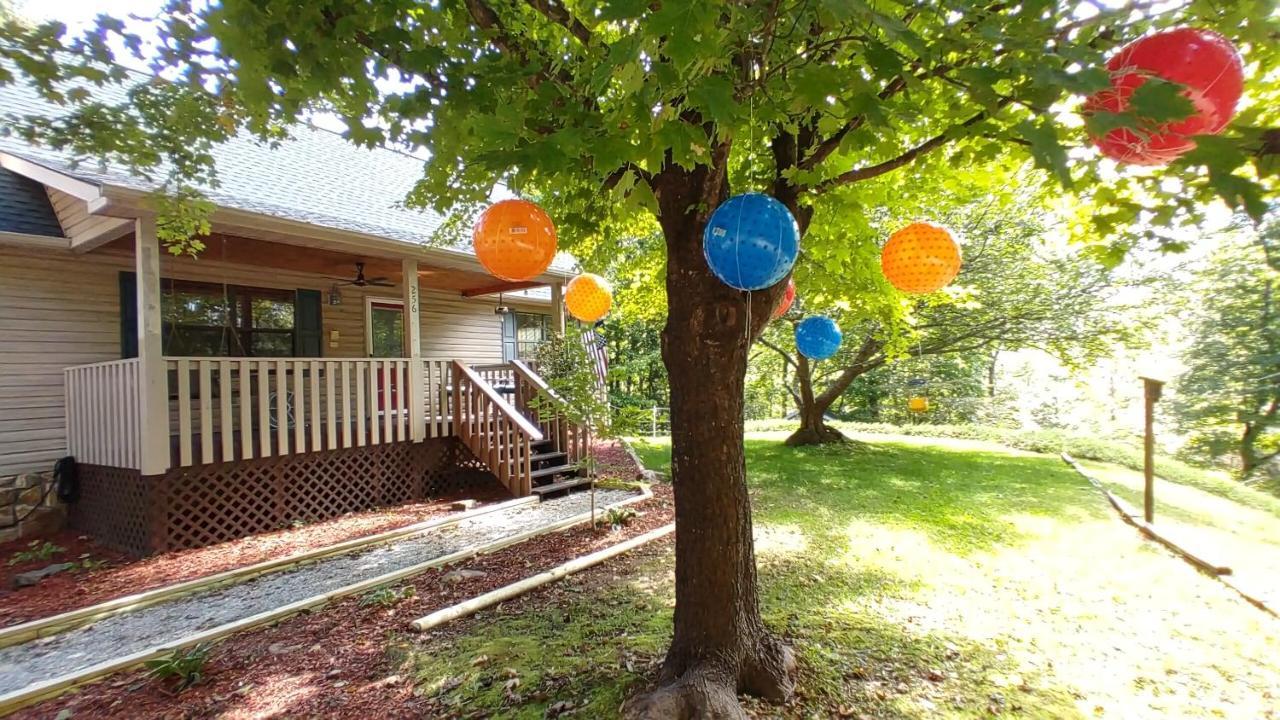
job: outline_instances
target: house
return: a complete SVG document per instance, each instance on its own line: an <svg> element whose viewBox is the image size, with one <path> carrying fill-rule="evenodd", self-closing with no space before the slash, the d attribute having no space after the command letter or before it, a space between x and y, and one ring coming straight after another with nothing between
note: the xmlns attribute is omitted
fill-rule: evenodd
<svg viewBox="0 0 1280 720"><path fill-rule="evenodd" d="M173 257L160 246L149 194L155 184L120 169L73 161L61 153L0 136L0 523L38 503L58 458L75 458L75 500L67 508L70 526L137 554L199 546L343 513L439 495L478 481L499 481L515 496L571 485L586 433L531 399L548 388L522 361L549 332L565 328L561 286L571 275L566 257L529 283L504 283L487 274L469 250L423 245L443 219L399 205L421 173L422 160L390 149L361 149L322 129L298 127L292 140L272 148L241 138L217 149L220 186L208 192L216 206L206 250L197 257ZM16 112L48 112L29 88L0 86L0 107Z"/></svg>

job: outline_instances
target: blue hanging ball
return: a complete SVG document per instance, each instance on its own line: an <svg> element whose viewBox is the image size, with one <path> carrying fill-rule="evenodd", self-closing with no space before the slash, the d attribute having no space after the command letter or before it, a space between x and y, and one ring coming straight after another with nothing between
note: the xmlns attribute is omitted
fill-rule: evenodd
<svg viewBox="0 0 1280 720"><path fill-rule="evenodd" d="M714 274L726 284L740 290L760 290L774 285L785 277L795 262L798 253L799 231L795 219L784 205L773 197L758 193L749 193L733 196L715 210L704 229L703 247L706 260Z"/></svg>
<svg viewBox="0 0 1280 720"><path fill-rule="evenodd" d="M824 360L834 355L838 350L842 342L842 333L834 321L824 316L810 316L801 321L795 328L795 343L800 353L813 360Z"/></svg>

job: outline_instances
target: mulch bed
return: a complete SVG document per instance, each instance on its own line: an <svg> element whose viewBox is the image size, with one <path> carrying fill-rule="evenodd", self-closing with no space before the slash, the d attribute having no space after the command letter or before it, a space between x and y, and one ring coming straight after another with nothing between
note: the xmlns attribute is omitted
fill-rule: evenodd
<svg viewBox="0 0 1280 720"><path fill-rule="evenodd" d="M152 589L399 528L451 513L449 503L467 497L484 504L511 499L506 490L495 483L492 488L482 488L431 501L354 513L310 525L257 535L202 548L171 552L137 560L100 545L88 537L67 529L44 539L65 549L50 558L13 565L4 564L18 552L29 549L30 539L0 545L0 628ZM78 561L84 556L106 562L103 566L83 571L67 571L44 579L36 586L12 590L12 575L56 563Z"/></svg>
<svg viewBox="0 0 1280 720"><path fill-rule="evenodd" d="M641 514L618 533L581 526L541 537L465 563L465 568L487 574L451 583L442 579L452 568L434 569L409 580L416 594L391 608L360 605L360 596L347 597L319 611L290 618L273 627L250 631L229 638L214 648L201 683L178 694L171 694L162 682L148 678L144 671L133 671L19 712L17 718L52 718L67 710L72 718L248 718L281 717L369 718L432 717L429 698L415 696L412 677L402 676L386 650L390 635L409 635L408 623L417 617L502 586L671 522L674 514L670 485L657 485L654 499L632 506ZM427 651L439 634L413 637ZM606 563L592 570L612 575L617 569Z"/></svg>

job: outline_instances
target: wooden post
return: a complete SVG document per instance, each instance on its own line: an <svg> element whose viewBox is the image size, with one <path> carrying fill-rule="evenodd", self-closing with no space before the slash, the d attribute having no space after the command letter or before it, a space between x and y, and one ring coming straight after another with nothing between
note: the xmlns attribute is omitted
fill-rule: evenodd
<svg viewBox="0 0 1280 720"><path fill-rule="evenodd" d="M1163 381L1143 376L1144 390L1144 518L1147 523L1152 523L1154 518L1154 465L1155 439L1153 426L1155 405L1161 396Z"/></svg>
<svg viewBox="0 0 1280 720"><path fill-rule="evenodd" d="M170 434L168 404L167 371L163 357L161 304L160 249L154 217L141 217L135 221L135 266L137 282L137 324L139 372L140 442L140 471L143 476L162 475L169 469L170 451ZM208 434L210 429L202 427L202 432Z"/></svg>
<svg viewBox="0 0 1280 720"><path fill-rule="evenodd" d="M405 391L407 395L407 406L410 428L410 440L415 443L420 442L425 438L425 426L423 380L424 369L421 352L421 333L419 283L417 260L405 258L402 262L402 285L404 297L404 329L405 355L409 359L407 372L408 376Z"/></svg>
<svg viewBox="0 0 1280 720"><path fill-rule="evenodd" d="M551 313L552 331L562 336L565 331L565 313L563 299L563 284L560 282L554 282L550 284L551 298Z"/></svg>

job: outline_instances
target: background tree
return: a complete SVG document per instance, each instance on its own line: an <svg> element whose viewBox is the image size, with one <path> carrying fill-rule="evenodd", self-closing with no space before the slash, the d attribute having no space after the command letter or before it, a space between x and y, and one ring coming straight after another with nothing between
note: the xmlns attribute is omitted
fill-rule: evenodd
<svg viewBox="0 0 1280 720"><path fill-rule="evenodd" d="M1115 10L1071 2L776 0L681 2L642 0L385 0L228 0L193 11L187 0L173 0L156 44L127 34L119 21L104 18L89 37L67 41L56 27L0 29L0 57L68 112L56 118L10 118L10 126L30 140L118 159L170 178L172 190L215 181L211 148L240 128L273 139L307 113L326 111L344 120L355 144L402 143L429 152L423 179L408 201L459 214L486 201L497 180L542 198L571 246L608 243L640 214L656 222L665 243L668 310L661 339L671 392L672 456L677 521L675 633L655 691L631 702L630 713L652 717L741 717L737 690L781 701L793 691L795 659L760 619L742 441L744 382L748 354L784 287L743 294L718 282L704 262L700 236L710 213L734 192L764 190L788 206L805 232L819 209L865 233L867 198L858 185L910 166L989 165L1009 155L1031 158L1092 205L1091 217L1121 254L1143 234L1123 231L1141 215L1150 229L1194 219L1202 202L1216 194L1256 214L1273 179L1257 175L1269 152L1265 130L1276 125L1274 18L1270 0L1127 4ZM1068 163L1068 146L1084 144L1084 127L1062 118L1082 95L1106 87L1105 53L1153 28L1185 23L1212 27L1239 41L1248 54L1253 99L1223 136L1207 141L1166 172L1100 172L1097 154L1080 152ZM122 102L96 89L98 83L131 83L127 73L102 68L116 43L150 59L159 74L174 81L132 85ZM1179 119L1192 107L1169 85L1156 82L1143 98L1147 114ZM1088 121L1096 128L1135 123L1132 117L1099 114ZM809 248L843 241L831 232L802 241Z"/></svg>
<svg viewBox="0 0 1280 720"><path fill-rule="evenodd" d="M1190 339L1182 358L1187 370L1178 378L1171 407L1180 429L1190 435L1190 443L1199 454L1211 459L1230 454L1237 458L1240 471L1246 477L1280 455L1280 218L1274 217L1262 229L1248 228L1232 236L1208 261L1196 278L1182 310L1189 316Z"/></svg>
<svg viewBox="0 0 1280 720"><path fill-rule="evenodd" d="M894 291L874 272L866 281L871 287L850 289L847 278L826 269L820 249L807 257L797 274L802 310L791 311L793 321L806 313L822 313L838 319L846 341L834 359L815 364L795 351L791 323L775 323L760 341L784 358L794 382L794 396L801 424L786 442L796 445L843 441L844 435L824 422L824 416L860 378L899 359L949 355L974 356L986 372L992 352L1030 348L1042 349L1071 364L1084 364L1127 337L1120 309L1112 303L1115 288L1105 267L1081 257L1080 247L1065 247L1060 227L1050 227L1046 188L1015 174L994 173L986 182L969 184L961 171L949 177L965 184L955 191L934 193L928 200L933 216L964 240L964 265L955 283L945 291L913 300ZM875 266L883 228L903 225L902 212L920 211L909 202L882 210L884 220L875 236L848 236L846 243L870 265ZM941 389L943 378L929 376L945 366L913 363L917 380ZM883 298L854 305L850 297Z"/></svg>

